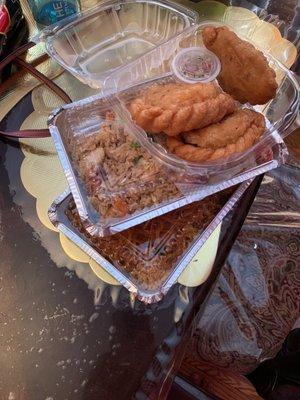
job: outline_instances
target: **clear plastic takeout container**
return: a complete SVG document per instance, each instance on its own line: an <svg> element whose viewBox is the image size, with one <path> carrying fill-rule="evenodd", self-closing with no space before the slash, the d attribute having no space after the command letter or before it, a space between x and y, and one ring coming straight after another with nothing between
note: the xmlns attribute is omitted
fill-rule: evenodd
<svg viewBox="0 0 300 400"><path fill-rule="evenodd" d="M104 83L104 93L65 106L54 112L49 121L49 127L78 210L86 229L90 234L103 236L122 231L175 209L278 167L285 159L287 153L283 138L291 129L296 120L299 107L299 87L293 74L270 55L264 54L281 79L276 97L267 104L254 108L264 115L266 126L265 131L252 147L243 152L237 152L229 157L207 162L189 162L171 153L166 145L166 134L150 133L135 122L129 111L133 101L154 88L159 99L161 87L168 85L186 85L190 88L199 83L181 81L177 63L177 73L174 73L174 59L180 60L180 52L190 50L188 62L194 68L194 60L195 48L203 48L202 33L204 26L216 24L208 22L194 28L190 31L172 39L111 74ZM211 90L220 89L215 75L219 65L211 58L205 73L205 83L200 83L206 88L208 84ZM248 103L237 107L254 109ZM211 70L212 81L206 81Z"/></svg>
<svg viewBox="0 0 300 400"><path fill-rule="evenodd" d="M81 220L70 192L62 194L52 205L48 213L51 221L59 230L91 257L112 276L143 302L150 303L159 301L176 282L183 271L190 262L197 263L197 256L200 249L210 236L241 197L251 182L247 181L236 188L230 189L184 207L125 231L105 238L91 236L85 229Z"/></svg>
<svg viewBox="0 0 300 400"><path fill-rule="evenodd" d="M159 154L163 149L158 148L159 152L149 139L122 116L122 112L118 113L117 105L112 114L112 105L105 98L88 99L64 106L51 117L49 128L79 213L88 232L95 236L104 236L119 232L203 198L211 194L239 183L256 175L278 166L286 149L278 135L271 152L261 156L262 160L259 167L254 171L246 171L246 165L238 164L229 172L215 171L214 176L202 175L190 174L190 170L182 169L175 166Z"/></svg>
<svg viewBox="0 0 300 400"><path fill-rule="evenodd" d="M119 68L130 63L159 45L183 33L196 23L199 14L180 5L167 0L108 0L87 11L74 15L52 26L46 28L33 40L45 42L47 53L80 80L94 88L101 88L105 79L112 71L116 72Z"/></svg>

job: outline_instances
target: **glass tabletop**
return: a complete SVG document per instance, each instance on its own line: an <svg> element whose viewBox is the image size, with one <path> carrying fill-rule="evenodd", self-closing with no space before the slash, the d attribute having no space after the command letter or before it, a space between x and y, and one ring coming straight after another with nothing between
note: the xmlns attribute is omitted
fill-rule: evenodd
<svg viewBox="0 0 300 400"><path fill-rule="evenodd" d="M261 181L258 177L246 192L240 202L223 221L217 255L209 279L203 284L193 288L176 283L161 302L148 306L134 300L125 288L103 282L80 257L70 258L62 248L58 233L47 228L40 221L36 201L24 187L22 180L24 153L17 142L0 140L0 355L0 399L19 400L30 399L53 400L91 400L166 399L170 385L179 366L195 315L202 312L204 305L251 205ZM2 84L0 117L2 130L18 130L24 121L33 111L31 91L37 84L29 78L23 79L17 74L15 78ZM278 1L251 1L222 1L226 5L247 7L256 11L265 8L269 12L275 12ZM72 98L83 97L93 93L83 93L81 85L67 75L64 82ZM44 60L40 70L53 79L61 74L61 70L49 60ZM40 56L39 49L28 57ZM40 148L36 153L36 159L42 155ZM27 162L34 163L34 157Z"/></svg>

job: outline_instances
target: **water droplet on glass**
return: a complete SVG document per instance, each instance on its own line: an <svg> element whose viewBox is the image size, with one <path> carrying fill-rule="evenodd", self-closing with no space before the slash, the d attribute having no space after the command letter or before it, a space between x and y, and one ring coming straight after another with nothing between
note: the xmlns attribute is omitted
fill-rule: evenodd
<svg viewBox="0 0 300 400"><path fill-rule="evenodd" d="M90 324L91 323L97 319L99 315L99 314L100 313L96 312L92 314L89 320Z"/></svg>
<svg viewBox="0 0 300 400"><path fill-rule="evenodd" d="M116 331L116 327L114 326L110 326L109 329L109 333L114 334Z"/></svg>

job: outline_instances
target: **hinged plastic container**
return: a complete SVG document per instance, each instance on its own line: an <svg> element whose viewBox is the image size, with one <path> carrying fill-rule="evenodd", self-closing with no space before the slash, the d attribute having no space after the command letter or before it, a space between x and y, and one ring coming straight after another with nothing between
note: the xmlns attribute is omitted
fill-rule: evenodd
<svg viewBox="0 0 300 400"><path fill-rule="evenodd" d="M248 104L239 104L221 90L215 77L220 69L215 56L210 54L203 46L202 33L205 26L217 24L213 22L207 22L192 28L110 74L103 86L103 93L63 107L55 111L49 122L49 127L78 210L88 232L93 235L102 236L124 230L236 184L278 167L285 159L287 152L282 138L291 130L299 112L299 86L293 74L270 55L264 54L270 65L276 72L279 85L275 98L265 105L253 107ZM182 132L195 128L193 118L187 119L184 125L175 124L163 133L158 133L157 126L148 124L149 129L140 126L139 116L149 117L149 111L138 108L150 93L161 107L165 107L166 99L177 107L175 122L191 97L195 88L199 101L205 128L213 122L222 121L237 109L250 109L249 114L256 110L263 114L259 122L265 125L251 146L244 151L236 150L228 156L208 161L195 162L183 159L171 152L168 142ZM203 111L201 102L206 103L206 96L212 105ZM166 89L176 87L175 95L165 95ZM193 75L195 66L201 69L202 76ZM151 109L151 113L161 112L155 103ZM179 100L175 97L185 91L184 98Z"/></svg>
<svg viewBox="0 0 300 400"><path fill-rule="evenodd" d="M34 40L37 42L44 41L48 54L80 80L94 88L101 88L104 81L109 75L125 65L129 65L140 56L146 54L154 48L185 32L198 21L198 14L180 5L167 0L108 0L87 11L77 14L43 30Z"/></svg>
<svg viewBox="0 0 300 400"><path fill-rule="evenodd" d="M163 216L107 238L94 238L86 231L76 210L75 204L69 192L62 194L52 205L49 211L50 220L59 230L91 257L111 275L142 301L146 303L152 303L160 300L176 282L181 274L192 259L196 256L203 245L233 207L241 197L251 182L249 181L244 183L237 188L216 194L200 202L196 202L180 209L171 212Z"/></svg>
<svg viewBox="0 0 300 400"><path fill-rule="evenodd" d="M53 139L77 208L86 230L93 236L104 236L119 232L203 198L226 188L237 184L279 166L286 154L286 149L280 136L275 131L269 146L257 147L255 155L246 155L231 164L230 169L224 170L221 164L213 169L209 166L192 166L181 160L174 160L165 150L134 125L116 104L112 115L112 104L105 98L98 97L82 100L76 103L65 105L50 118L49 127Z"/></svg>

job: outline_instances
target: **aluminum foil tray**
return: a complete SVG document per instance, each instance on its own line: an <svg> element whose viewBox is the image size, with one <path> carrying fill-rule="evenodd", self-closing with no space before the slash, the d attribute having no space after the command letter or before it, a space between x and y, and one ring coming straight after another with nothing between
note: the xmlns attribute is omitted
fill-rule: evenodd
<svg viewBox="0 0 300 400"><path fill-rule="evenodd" d="M251 180L240 185L236 188L224 191L182 208L115 235L104 238L95 238L85 231L77 211L71 193L66 192L56 199L49 210L49 217L53 224L65 235L91 257L134 295L140 300L146 303L153 303L159 301L175 283L188 264L193 260L203 245L233 207L241 197L251 182Z"/></svg>

